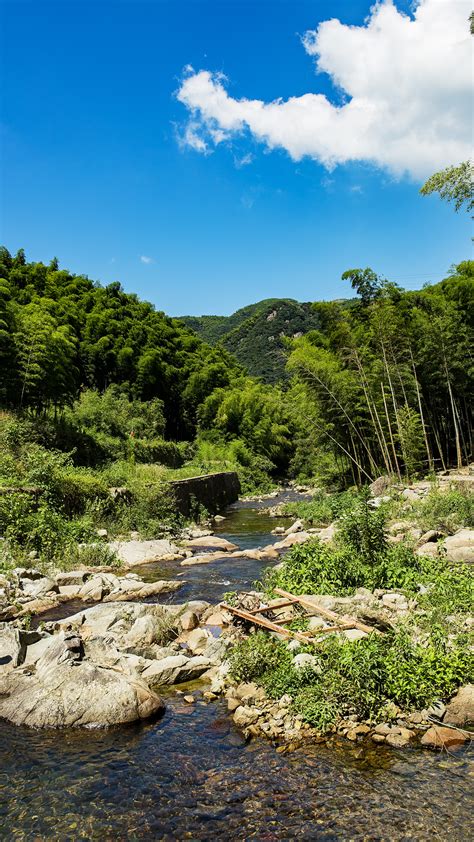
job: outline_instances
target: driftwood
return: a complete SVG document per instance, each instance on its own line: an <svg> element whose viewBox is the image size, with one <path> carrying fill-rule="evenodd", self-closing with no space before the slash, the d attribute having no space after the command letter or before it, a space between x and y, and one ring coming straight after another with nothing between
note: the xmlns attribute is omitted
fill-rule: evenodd
<svg viewBox="0 0 474 842"><path fill-rule="evenodd" d="M383 634L380 630L361 622L355 618L349 617L346 621L337 613L324 608L316 604L311 600L302 596L295 596L286 592L279 588L275 588L275 592L280 596L290 598L304 607L313 611L324 618L335 623L350 622L352 628L357 628L367 633Z"/></svg>
<svg viewBox="0 0 474 842"><path fill-rule="evenodd" d="M379 630L367 625L352 617L343 618L335 612L320 607L307 598L291 594L275 587L275 592L285 599L277 604L264 606L250 611L222 603L221 607L235 616L248 622L283 636L295 639L307 644L315 641L320 635L335 632L339 632L356 628L366 633L383 634ZM270 620L263 614L285 607L298 605L311 611L332 623L334 625L316 629L310 632L300 632L287 628L286 624L290 623L293 619L284 619Z"/></svg>

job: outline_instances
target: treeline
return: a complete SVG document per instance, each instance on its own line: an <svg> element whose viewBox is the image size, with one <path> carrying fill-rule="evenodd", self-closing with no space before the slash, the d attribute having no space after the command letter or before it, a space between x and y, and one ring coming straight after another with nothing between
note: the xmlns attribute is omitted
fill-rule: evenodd
<svg viewBox="0 0 474 842"><path fill-rule="evenodd" d="M168 317L134 295L125 293L118 282L103 287L82 275L76 275L59 268L56 258L49 265L27 262L22 249L13 258L6 248L0 248L0 401L3 406L40 413L52 408L58 410L71 404L85 388L103 392L114 383L131 398L141 401L161 400L167 438L192 439L196 432L197 406L218 386L225 386L240 371L233 358L222 349L213 349L177 320Z"/></svg>
<svg viewBox="0 0 474 842"><path fill-rule="evenodd" d="M288 364L307 401L308 437L312 436L312 452L316 462L321 449L331 453L341 470L346 471L349 465L354 481L359 484L383 472L400 476L460 465L472 458L472 434L474 274L474 262L466 261L453 268L451 275L440 283L415 292L403 290L395 284L379 278L372 270L350 270L342 277L349 278L359 297L357 305L347 308L335 302L315 304L322 328L295 342Z"/></svg>
<svg viewBox="0 0 474 842"><path fill-rule="evenodd" d="M474 262L461 262L443 282L416 292L406 291L366 269L346 272L358 297L348 302L321 302L311 305L317 330L287 342L287 374L280 384L269 385L249 376L226 349L210 346L179 321L169 318L115 283L103 286L59 268L57 263L28 263L22 250L13 258L5 248L0 250L0 405L35 421L39 444L73 453L76 464L95 466L113 460L162 463L175 468L192 459L198 470L241 468L246 488L264 489L271 478L298 477L342 485L363 483L383 473L411 476L464 463L472 458L473 326Z"/></svg>

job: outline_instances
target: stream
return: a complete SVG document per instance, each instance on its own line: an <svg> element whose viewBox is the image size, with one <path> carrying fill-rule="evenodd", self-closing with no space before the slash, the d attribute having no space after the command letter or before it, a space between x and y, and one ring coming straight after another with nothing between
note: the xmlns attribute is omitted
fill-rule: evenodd
<svg viewBox="0 0 474 842"><path fill-rule="evenodd" d="M197 704L188 706L172 688L166 693L167 711L161 720L101 731L33 731L0 721L0 838L20 840L139 840L143 839L203 842L210 840L323 840L466 840L474 836L474 751L469 748L455 754L433 753L414 747L400 750L333 739L330 744L307 745L290 752L281 752L261 739L246 743L228 715L224 701L205 703L194 688ZM270 563L235 558L186 569L184 587L171 597L178 602L200 598L216 603L227 590L248 589ZM274 542L270 529L285 522L273 519L259 509L279 501L234 504L214 531L244 549ZM149 581L174 577L183 571L176 562L147 565L136 571ZM75 610L69 602L68 615Z"/></svg>

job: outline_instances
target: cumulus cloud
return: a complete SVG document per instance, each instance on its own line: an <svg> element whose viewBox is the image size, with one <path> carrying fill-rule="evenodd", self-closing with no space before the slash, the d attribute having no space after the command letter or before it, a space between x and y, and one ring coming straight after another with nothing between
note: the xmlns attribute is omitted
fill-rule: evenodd
<svg viewBox="0 0 474 842"><path fill-rule="evenodd" d="M221 74L189 68L176 96L191 114L182 141L198 151L208 153L217 145L247 132L269 149L284 148L295 162L309 156L330 168L351 161L368 162L398 175L408 173L417 179L447 165L471 157L471 38L469 31L470 0L419 0L412 17L402 13L391 0L382 0L372 8L364 26L349 26L336 19L325 21L302 37L302 44L307 54L314 59L317 73L327 73L338 90L335 103L319 92L272 101L233 98L226 90L227 79Z"/></svg>
<svg viewBox="0 0 474 842"><path fill-rule="evenodd" d="M144 264L148 265L153 263L154 261L152 257L144 255L141 255L140 257L140 261Z"/></svg>

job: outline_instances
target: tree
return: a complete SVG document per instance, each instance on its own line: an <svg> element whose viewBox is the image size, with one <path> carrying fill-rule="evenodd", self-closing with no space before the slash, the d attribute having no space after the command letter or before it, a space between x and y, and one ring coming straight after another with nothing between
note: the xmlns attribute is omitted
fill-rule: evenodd
<svg viewBox="0 0 474 842"><path fill-rule="evenodd" d="M344 272L341 276L342 280L350 280L352 288L356 290L361 299L363 305L367 305L381 294L382 282L379 276L369 267L362 269L350 269Z"/></svg>
<svg viewBox="0 0 474 842"><path fill-rule="evenodd" d="M466 210L469 214L474 208L474 195L473 191L474 167L470 161L466 161L456 166L450 166L443 170L432 175L421 188L420 193L425 196L437 192L441 198L449 203L454 203L455 211L459 211L464 205Z"/></svg>

